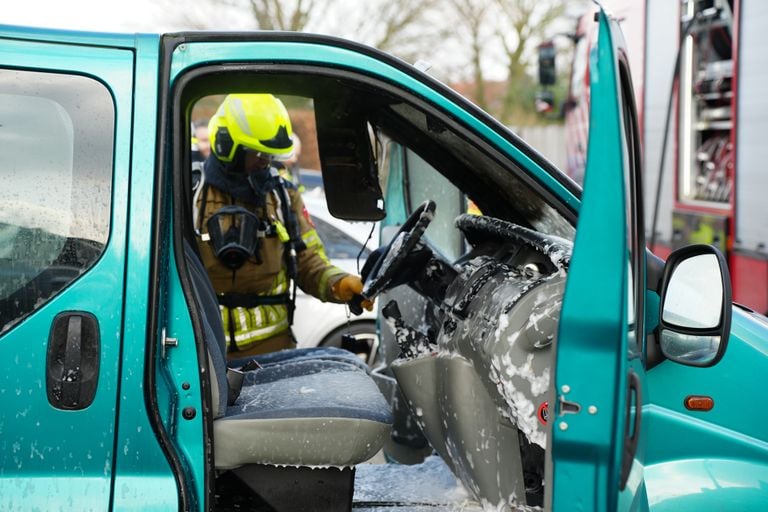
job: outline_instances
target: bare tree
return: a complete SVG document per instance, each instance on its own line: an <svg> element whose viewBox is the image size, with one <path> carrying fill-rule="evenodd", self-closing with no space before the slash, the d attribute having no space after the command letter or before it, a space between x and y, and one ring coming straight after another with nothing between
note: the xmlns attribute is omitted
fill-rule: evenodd
<svg viewBox="0 0 768 512"><path fill-rule="evenodd" d="M474 101L507 124L528 99L520 90L529 91L534 85L528 71L533 51L565 9L565 0L367 0L363 2L356 0L200 0L184 3L183 28L210 29L253 29L316 32L336 35L368 44L412 62L419 58L435 64L432 73L443 79L454 79L459 75L473 84L469 95ZM486 79L489 75L506 76L506 90L498 103L491 98ZM179 5L175 0L159 0L166 3L168 13Z"/></svg>
<svg viewBox="0 0 768 512"><path fill-rule="evenodd" d="M507 88L500 117L503 122L509 122L520 91L520 85L526 80L526 71L533 46L542 40L553 23L564 15L566 7L564 0L494 0L500 16L497 31L498 38L503 48L506 59L507 73Z"/></svg>
<svg viewBox="0 0 768 512"><path fill-rule="evenodd" d="M472 100L483 109L488 109L485 91L485 77L483 63L483 57L487 44L487 33L484 29L487 24L486 16L488 12L489 4L488 0L451 0L451 4L458 18L457 27L464 33L459 35L462 39L465 35L469 41L470 52L469 56L474 90Z"/></svg>
<svg viewBox="0 0 768 512"><path fill-rule="evenodd" d="M290 3L283 0L250 0L241 3L248 3L255 22L258 29L266 30L302 31L309 25L313 18L325 10L329 2L328 0L296 0Z"/></svg>
<svg viewBox="0 0 768 512"><path fill-rule="evenodd" d="M364 43L409 59L430 48L444 33L439 18L438 6L445 0L371 0L364 2L349 0L204 0L199 2L186 4L179 21L185 27L195 29L223 29L235 26L245 29L316 32L337 35ZM167 4L167 11L172 12L176 0L161 0Z"/></svg>
<svg viewBox="0 0 768 512"><path fill-rule="evenodd" d="M305 31L314 24L333 2L332 0L209 0L201 2L189 2L184 4L184 10L178 11L178 0L160 0L164 5L165 11L176 15L180 24L187 28L196 29L229 29L233 27L248 29L288 31Z"/></svg>
<svg viewBox="0 0 768 512"><path fill-rule="evenodd" d="M437 10L443 0L422 0L418 2L411 0L377 0L366 2L364 9L358 6L357 22L348 30L349 37L366 43L382 50L400 54L412 52L414 46L425 49L443 29L436 18L440 14ZM355 19L354 15L350 18Z"/></svg>

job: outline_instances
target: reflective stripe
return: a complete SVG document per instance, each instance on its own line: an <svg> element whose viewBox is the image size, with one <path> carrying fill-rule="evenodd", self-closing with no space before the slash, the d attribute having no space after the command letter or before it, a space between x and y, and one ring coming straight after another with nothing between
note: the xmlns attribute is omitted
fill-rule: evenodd
<svg viewBox="0 0 768 512"><path fill-rule="evenodd" d="M231 111L233 115L236 119L238 126L244 134L252 137L253 135L248 119L242 104L242 99L238 98L234 98L230 104Z"/></svg>
<svg viewBox="0 0 768 512"><path fill-rule="evenodd" d="M345 275L347 273L342 270L336 267L330 267L324 271L320 278L318 286L318 290L320 295L320 300L327 301L329 297L330 288L329 284L329 280L337 276Z"/></svg>
<svg viewBox="0 0 768 512"><path fill-rule="evenodd" d="M245 308L238 307L236 310L238 321L236 324L236 332L245 329L248 324L247 316Z"/></svg>
<svg viewBox="0 0 768 512"><path fill-rule="evenodd" d="M220 305L219 307L222 318L223 328L226 336L229 337L229 315L228 311L225 307Z"/></svg>
<svg viewBox="0 0 768 512"><path fill-rule="evenodd" d="M235 307L231 311L224 306L220 306L224 328L228 338L230 331L229 322L233 323L235 342L238 347L245 347L255 342L267 339L288 329L288 305L278 304L276 305L264 305L251 308ZM285 270L281 270L275 278L270 292L266 294L270 296L284 293L288 290L289 282Z"/></svg>
<svg viewBox="0 0 768 512"><path fill-rule="evenodd" d="M246 346L254 342L269 338L289 328L287 306L277 305L275 306L260 306L253 308L233 308L231 316L234 326L235 341L238 347ZM222 319L228 334L228 320L230 316L230 311L221 305Z"/></svg>
<svg viewBox="0 0 768 512"><path fill-rule="evenodd" d="M269 338L287 329L288 327L288 319L286 318L277 324L258 329L254 329L235 334L235 341L238 347L250 345L251 343Z"/></svg>
<svg viewBox="0 0 768 512"><path fill-rule="evenodd" d="M290 241L290 236L285 226L279 221L275 221L273 224L277 233L279 240L284 243Z"/></svg>
<svg viewBox="0 0 768 512"><path fill-rule="evenodd" d="M286 271L284 268L280 270L274 281L270 295L276 295L287 292L288 286L288 280Z"/></svg>
<svg viewBox="0 0 768 512"><path fill-rule="evenodd" d="M320 238L315 229L310 229L302 234L302 238L308 250L315 252L325 263L330 264L330 262L324 250L324 247Z"/></svg>

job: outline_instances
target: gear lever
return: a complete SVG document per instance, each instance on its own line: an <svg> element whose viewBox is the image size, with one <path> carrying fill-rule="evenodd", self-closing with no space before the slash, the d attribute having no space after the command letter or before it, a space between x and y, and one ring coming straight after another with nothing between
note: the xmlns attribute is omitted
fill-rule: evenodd
<svg viewBox="0 0 768 512"><path fill-rule="evenodd" d="M409 326L402 320L402 316L396 301L392 299L382 310L382 314L386 320L386 322L394 332L395 338L401 351L402 356L407 357L413 357L421 353L426 353L431 352L431 345L427 336L421 332Z"/></svg>

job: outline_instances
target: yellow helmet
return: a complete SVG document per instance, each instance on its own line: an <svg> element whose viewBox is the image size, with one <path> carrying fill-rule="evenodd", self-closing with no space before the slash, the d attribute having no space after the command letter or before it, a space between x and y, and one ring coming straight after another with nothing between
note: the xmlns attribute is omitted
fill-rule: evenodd
<svg viewBox="0 0 768 512"><path fill-rule="evenodd" d="M229 163L233 161L240 148L255 151L274 160L285 160L292 156L294 150L292 128L288 113L282 102L271 94L229 94L209 122L209 133L211 150L219 160Z"/></svg>

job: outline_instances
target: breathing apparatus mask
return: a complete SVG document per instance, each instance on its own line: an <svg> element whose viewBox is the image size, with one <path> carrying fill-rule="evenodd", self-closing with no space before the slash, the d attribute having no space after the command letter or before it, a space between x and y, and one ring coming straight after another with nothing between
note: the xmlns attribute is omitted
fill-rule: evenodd
<svg viewBox="0 0 768 512"><path fill-rule="evenodd" d="M260 229L260 222L257 216L243 207L231 205L220 208L207 222L207 228L214 254L225 266L233 271L238 269L252 256L256 258L257 263L262 263L259 251L260 240L264 235L264 231Z"/></svg>

